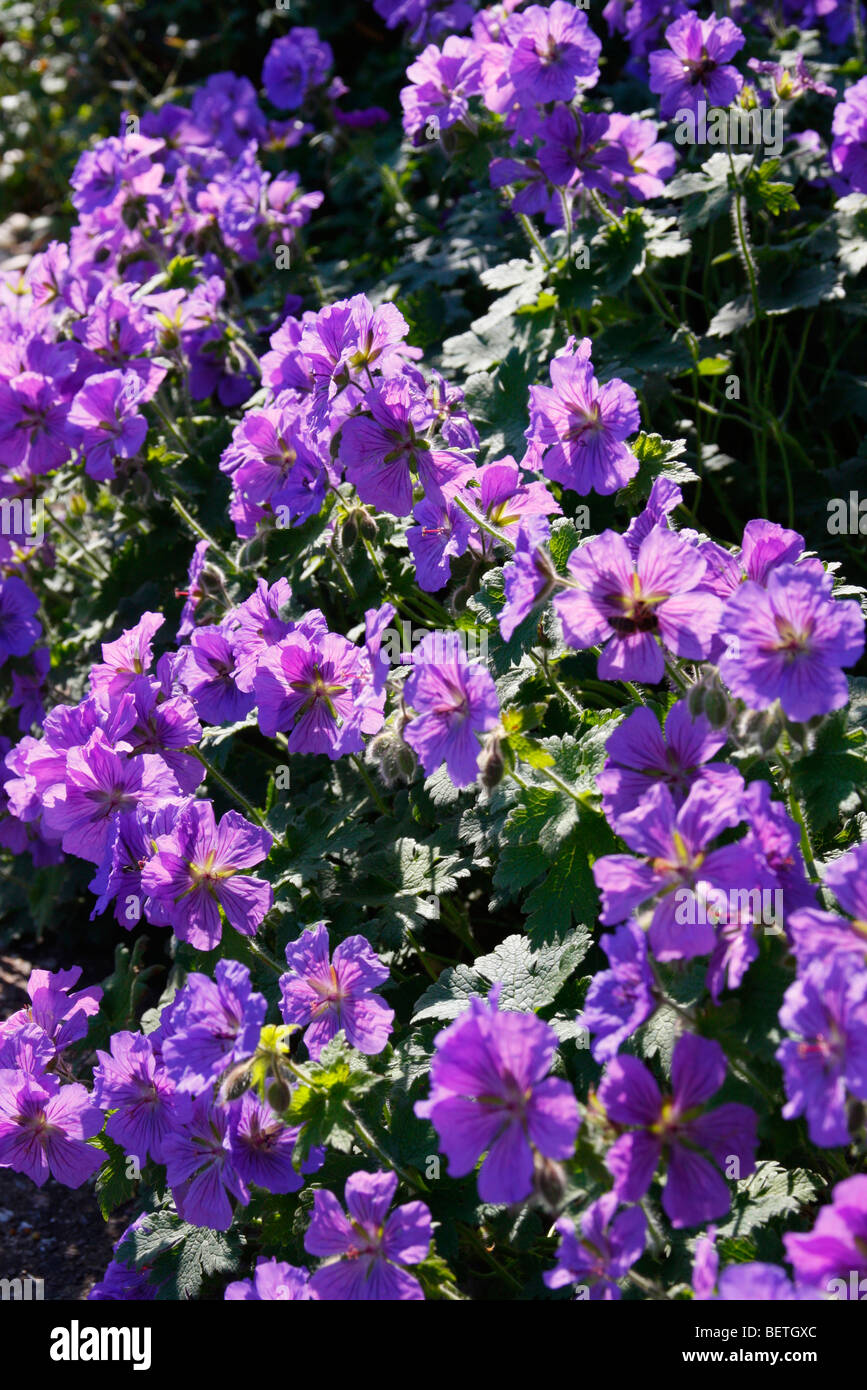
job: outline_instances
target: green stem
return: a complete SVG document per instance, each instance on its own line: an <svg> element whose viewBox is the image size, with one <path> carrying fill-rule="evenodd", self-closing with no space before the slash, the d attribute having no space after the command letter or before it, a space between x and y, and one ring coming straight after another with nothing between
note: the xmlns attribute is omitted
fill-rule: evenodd
<svg viewBox="0 0 867 1390"><path fill-rule="evenodd" d="M263 816L249 801L209 760L196 745L191 745L184 751L196 757L206 769L208 776L220 786L244 811L250 820L267 829L267 825Z"/></svg>
<svg viewBox="0 0 867 1390"><path fill-rule="evenodd" d="M518 216L518 220L531 244L537 252L540 257L547 268L550 268L552 263L536 233L532 223L526 214L520 213Z"/></svg>
<svg viewBox="0 0 867 1390"><path fill-rule="evenodd" d="M52 512L45 502L44 509L53 524L71 539L78 548L85 564L93 576L99 579L110 576L110 571L95 555L88 551L72 529L63 521Z"/></svg>
<svg viewBox="0 0 867 1390"><path fill-rule="evenodd" d="M362 760L358 754L351 754L350 758L363 780L374 803L381 814L393 819L393 814L385 804L380 795Z"/></svg>
<svg viewBox="0 0 867 1390"><path fill-rule="evenodd" d="M241 573L233 560L191 514L174 492L170 498L172 507L188 526L200 539L205 540L215 553L231 571L236 576Z"/></svg>
<svg viewBox="0 0 867 1390"><path fill-rule="evenodd" d="M483 531L490 535L501 543L506 545L514 551L515 542L467 503L459 496L455 496L453 500L458 507Z"/></svg>

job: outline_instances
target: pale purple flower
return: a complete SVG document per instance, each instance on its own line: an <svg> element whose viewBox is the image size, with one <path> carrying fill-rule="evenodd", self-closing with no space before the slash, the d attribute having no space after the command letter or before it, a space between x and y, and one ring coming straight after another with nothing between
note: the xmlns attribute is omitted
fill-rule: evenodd
<svg viewBox="0 0 867 1390"><path fill-rule="evenodd" d="M388 980L389 972L362 936L352 936L340 942L330 957L328 932L323 922L304 931L298 941L287 945L286 958L291 970L280 977L283 1021L306 1029L305 1042L312 1058L316 1061L328 1042L342 1029L350 1046L368 1055L382 1052L391 1033L394 1012L374 990Z"/></svg>
<svg viewBox="0 0 867 1390"><path fill-rule="evenodd" d="M355 1172L346 1181L345 1194L348 1217L334 1194L326 1189L314 1192L314 1209L304 1242L307 1252L325 1259L311 1278L311 1287L318 1298L330 1301L423 1301L423 1288L407 1267L421 1263L428 1254L432 1237L431 1215L426 1205L416 1200L389 1211L399 1182L396 1173Z"/></svg>
<svg viewBox="0 0 867 1390"><path fill-rule="evenodd" d="M555 1161L572 1157L579 1121L577 1104L570 1083L548 1075L558 1040L552 1028L532 1014L498 1011L499 987L495 986L488 1001L472 998L465 1013L436 1036L429 1099L415 1104L415 1114L432 1122L454 1178L472 1172L482 1154L487 1153L478 1176L479 1197L487 1203L522 1202L532 1191L535 1151Z"/></svg>
<svg viewBox="0 0 867 1390"><path fill-rule="evenodd" d="M754 1172L758 1117L748 1106L732 1102L705 1113L695 1113L722 1087L727 1069L725 1054L717 1042L688 1033L681 1035L674 1047L671 1071L671 1096L664 1097L648 1068L635 1057L620 1055L608 1064L597 1094L610 1122L628 1127L609 1150L605 1161L614 1178L614 1190L620 1200L635 1203L644 1196L661 1161L667 1162L667 1178L661 1202L674 1227L698 1225L724 1216L730 1209L730 1193L722 1173L734 1158L741 1178Z"/></svg>

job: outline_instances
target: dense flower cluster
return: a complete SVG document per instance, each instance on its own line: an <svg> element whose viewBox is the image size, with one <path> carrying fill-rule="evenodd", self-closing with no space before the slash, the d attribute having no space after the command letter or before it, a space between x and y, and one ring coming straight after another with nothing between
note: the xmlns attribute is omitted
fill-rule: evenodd
<svg viewBox="0 0 867 1390"><path fill-rule="evenodd" d="M861 742L846 721L865 644L864 596L767 510L720 544L683 500L688 470L667 469L666 441L641 433L654 397L610 348L608 293L556 320L507 407L520 418L488 449L485 370L460 385L432 368L415 336L411 304L378 289L311 301L290 294L252 349L236 275L292 246L324 198L272 164L322 115L350 131L378 125L379 111L339 112L333 50L314 29L297 27L271 44L258 93L246 77L216 73L182 106L166 102L81 154L70 181L77 225L0 284L1 498L36 503L70 474L96 498L137 478L149 447L167 476L203 402L219 416L212 468L228 492L227 553L166 488L197 536L175 637L155 599L120 608L96 661L94 640L70 690L53 684L44 591L56 557L20 526L0 536L0 668L8 662L20 738L1 741L0 845L42 870L81 860L95 918L172 937L172 969L154 1008L111 1013L98 986L77 990L81 968L32 972L26 1006L0 1022L0 1167L75 1188L126 1160L148 1206L122 1236L92 1299L156 1298L172 1272L142 1256L149 1220L220 1233L257 1221L257 1240L220 1287L226 1300L418 1300L453 1288L445 1257L491 1251L475 1230L525 1202L551 1219L535 1241L536 1286L609 1302L642 1285L658 1204L699 1299L846 1299L867 1268L867 1177L838 1181L812 1227L779 1232L780 1261L721 1265L716 1232L775 1155L766 1125L803 1126L812 1151L863 1149L867 1083L867 879ZM416 47L400 96L408 160L436 139L448 153L485 131L490 177L539 249L533 215L566 247L584 217L626 239L634 206L663 196L677 161L656 120L597 99L603 43L576 5L374 0L378 15ZM799 60L738 63L752 14L702 17L680 0L609 0L603 18L629 45L628 73L659 101L659 116L837 95ZM836 103L830 157L833 195L867 193L867 77ZM486 951L475 919L447 899L462 875L474 910L492 870L491 911L526 889L533 928ZM725 1012L755 984L765 1018L764 1082ZM846 822L813 843L834 821L808 780L828 738L848 798ZM234 740L267 764L267 793L250 800L226 768ZM787 3L786 15L846 37L849 7ZM300 793L304 827L276 797L307 758L317 769ZM388 641L401 623L414 643L394 661ZM320 565L330 574L320 608L307 597ZM496 348L523 372L524 341ZM453 818L439 843L427 832L446 807ZM574 498L592 500L593 520L578 524ZM373 806L384 847L364 838ZM552 293L526 316L562 308ZM312 893L305 855L327 886ZM417 920L439 926L420 944Z"/></svg>

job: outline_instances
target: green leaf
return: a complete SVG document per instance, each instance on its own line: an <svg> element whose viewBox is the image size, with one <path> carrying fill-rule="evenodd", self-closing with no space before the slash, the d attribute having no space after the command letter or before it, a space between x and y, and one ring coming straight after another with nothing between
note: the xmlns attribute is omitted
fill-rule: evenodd
<svg viewBox="0 0 867 1390"><path fill-rule="evenodd" d="M659 477L665 477L676 483L693 482L697 476L691 468L680 460L686 449L686 441L682 439L672 441L664 439L657 434L649 434L642 432L632 446L632 450L639 462L639 470L633 479L617 495L618 502L631 507L637 507L649 494L654 481Z"/></svg>
<svg viewBox="0 0 867 1390"><path fill-rule="evenodd" d="M793 766L793 784L796 795L804 804L808 823L812 831L820 833L836 822L841 813L850 814L857 809L861 798L867 796L867 760L852 739L854 735L845 733L845 712L832 717L818 732L814 750L801 757Z"/></svg>
<svg viewBox="0 0 867 1390"><path fill-rule="evenodd" d="M492 954L477 958L471 967L462 965L445 970L438 981L429 987L418 1001L413 1017L414 1022L430 1019L453 1019L462 1014L471 996L486 996L492 983L501 983L500 1009L522 1012L534 1012L554 1002L563 984L574 972L589 948L590 940L586 932L574 931L556 945L534 949L525 936L513 935L497 946Z"/></svg>
<svg viewBox="0 0 867 1390"><path fill-rule="evenodd" d="M138 1185L135 1179L127 1176L128 1162L126 1153L104 1133L99 1141L101 1147L106 1151L107 1159L96 1175L95 1189L97 1200L104 1219L107 1220L113 1211L127 1202L136 1194Z"/></svg>
<svg viewBox="0 0 867 1390"><path fill-rule="evenodd" d="M802 1207L811 1203L816 1194L816 1179L803 1169L786 1170L774 1160L759 1162L754 1173L736 1184L731 1216L717 1227L718 1237L725 1239L740 1239L776 1218L788 1218L796 1215Z"/></svg>
<svg viewBox="0 0 867 1390"><path fill-rule="evenodd" d="M763 162L759 167L748 171L743 182L744 192L748 206L753 210L759 210L763 208L775 217L786 211L798 210L799 206L792 187L789 183L781 181L773 182L773 175L780 169L780 160L775 158Z"/></svg>
<svg viewBox="0 0 867 1390"><path fill-rule="evenodd" d="M341 1032L324 1049L317 1064L309 1064L304 1068L311 1081L300 1083L293 1093L290 1105L283 1117L288 1125L302 1127L293 1155L293 1162L298 1168L306 1160L312 1147L330 1145L342 1152L349 1152L355 1139L354 1122L348 1108L383 1079L370 1071L361 1055L349 1048Z"/></svg>

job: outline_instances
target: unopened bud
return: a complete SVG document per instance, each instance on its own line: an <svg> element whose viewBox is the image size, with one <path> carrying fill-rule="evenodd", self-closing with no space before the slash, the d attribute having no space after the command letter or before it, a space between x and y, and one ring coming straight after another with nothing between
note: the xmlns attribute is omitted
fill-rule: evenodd
<svg viewBox="0 0 867 1390"><path fill-rule="evenodd" d="M499 738L492 737L486 746L481 765L481 781L486 790L491 790L500 783L504 775L505 763L502 746Z"/></svg>
<svg viewBox="0 0 867 1390"><path fill-rule="evenodd" d="M705 686L699 682L692 685L687 696L688 711L692 719L696 720L703 715L707 690Z"/></svg>
<svg viewBox="0 0 867 1390"><path fill-rule="evenodd" d="M289 1106L291 1102L291 1092L286 1083L280 1080L274 1080L269 1086L267 1092L268 1103L277 1114L282 1114Z"/></svg>
<svg viewBox="0 0 867 1390"><path fill-rule="evenodd" d="M350 513L343 522L340 534L340 544L342 549L346 551L351 551L357 542L358 538L358 525L355 513Z"/></svg>
<svg viewBox="0 0 867 1390"><path fill-rule="evenodd" d="M769 751L776 747L783 731L784 721L781 711L778 706L766 713L763 724L759 734L759 743L763 751Z"/></svg>
<svg viewBox="0 0 867 1390"><path fill-rule="evenodd" d="M566 1172L562 1165L536 1152L534 1156L534 1191L543 1206L550 1211L556 1211L560 1206L565 1195L567 1184Z"/></svg>
<svg viewBox="0 0 867 1390"><path fill-rule="evenodd" d="M79 493L74 493L69 497L68 504L68 511L70 515L79 518L85 516L87 509L87 502L85 497Z"/></svg>
<svg viewBox="0 0 867 1390"><path fill-rule="evenodd" d="M703 703L703 713L714 729L722 728L727 722L729 714L728 701L723 691L718 687L712 687L706 691Z"/></svg>

